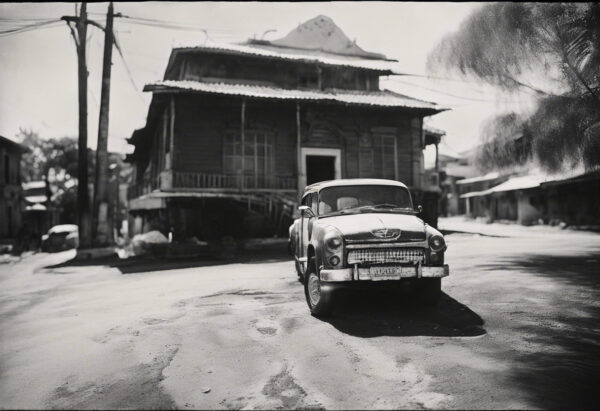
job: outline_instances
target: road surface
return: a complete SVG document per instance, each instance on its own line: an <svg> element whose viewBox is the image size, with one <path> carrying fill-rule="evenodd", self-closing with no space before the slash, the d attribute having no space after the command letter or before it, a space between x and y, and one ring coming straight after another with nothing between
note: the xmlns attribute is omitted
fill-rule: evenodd
<svg viewBox="0 0 600 411"><path fill-rule="evenodd" d="M284 256L257 253L249 260L229 264L149 261L141 265L125 264L74 266L63 263L73 257L73 252L31 255L16 263L0 265L0 403L2 408L324 408L328 409L433 408L556 408L595 407L600 399L595 381L600 375L600 236L586 233L532 232L509 238L455 233L447 236L451 276L443 281L443 300L437 309L420 309L405 292L382 296L365 293L344 296L332 319L322 320L310 316L291 262Z"/></svg>

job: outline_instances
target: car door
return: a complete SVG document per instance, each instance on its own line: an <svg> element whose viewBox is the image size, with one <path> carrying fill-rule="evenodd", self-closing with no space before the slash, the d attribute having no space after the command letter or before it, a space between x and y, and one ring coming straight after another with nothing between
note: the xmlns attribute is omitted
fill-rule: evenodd
<svg viewBox="0 0 600 411"><path fill-rule="evenodd" d="M299 250L299 254L301 258L306 258L307 254L308 238L308 224L309 218L306 212L303 212L300 217ZM312 194L307 194L302 200L301 205L306 206L311 206Z"/></svg>

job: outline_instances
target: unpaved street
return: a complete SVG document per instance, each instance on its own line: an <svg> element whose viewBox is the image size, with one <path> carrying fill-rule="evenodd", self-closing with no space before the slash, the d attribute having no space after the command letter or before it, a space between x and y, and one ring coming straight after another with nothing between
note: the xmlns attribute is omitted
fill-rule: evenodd
<svg viewBox="0 0 600 411"><path fill-rule="evenodd" d="M0 265L0 403L2 408L371 408L551 408L596 407L600 398L594 379L600 377L600 236L586 233L532 231L528 234L509 238L455 233L447 236L451 276L443 281L444 298L437 310L418 308L406 293L381 296L360 293L343 297L334 316L324 321L310 316L292 264L285 255L257 254L248 261L234 263L149 262L142 265L62 266L75 252L32 255L17 263Z"/></svg>

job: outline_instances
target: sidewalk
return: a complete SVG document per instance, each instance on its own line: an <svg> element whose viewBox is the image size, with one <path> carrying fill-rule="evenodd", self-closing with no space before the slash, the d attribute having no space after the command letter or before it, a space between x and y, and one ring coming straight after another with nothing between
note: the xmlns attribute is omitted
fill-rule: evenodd
<svg viewBox="0 0 600 411"><path fill-rule="evenodd" d="M440 217L438 220L438 229L445 232L458 232L500 237L524 237L546 235L568 235L572 234L595 235L599 234L589 231L577 230L555 226L542 225L526 226L514 223L501 223L497 222L491 223L487 223L481 222L461 216L454 216L452 217Z"/></svg>

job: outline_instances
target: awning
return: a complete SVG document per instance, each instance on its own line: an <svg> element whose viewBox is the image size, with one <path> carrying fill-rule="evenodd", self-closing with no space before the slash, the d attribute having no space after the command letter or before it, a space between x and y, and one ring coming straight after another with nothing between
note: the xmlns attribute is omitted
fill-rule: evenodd
<svg viewBox="0 0 600 411"><path fill-rule="evenodd" d="M362 91L335 89L321 90L310 90L288 89L268 86L226 83L215 83L185 80L180 81L172 80L165 80L149 83L144 87L144 91L165 92L185 91L224 95L280 100L311 101L343 103L350 105L356 105L380 107L388 107L418 109L425 110L433 114L443 111L448 110L433 103L416 99L387 90L379 91Z"/></svg>

